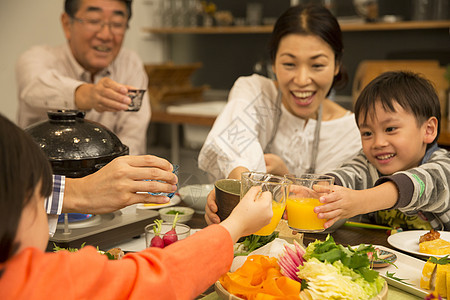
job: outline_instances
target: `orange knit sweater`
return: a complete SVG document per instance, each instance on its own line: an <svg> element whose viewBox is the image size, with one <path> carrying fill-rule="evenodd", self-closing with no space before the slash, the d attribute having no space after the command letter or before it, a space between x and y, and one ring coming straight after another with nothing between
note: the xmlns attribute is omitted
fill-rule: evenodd
<svg viewBox="0 0 450 300"><path fill-rule="evenodd" d="M114 261L108 260L106 256L99 255L94 247L88 246L75 253L64 251L53 253L46 253L34 248L27 248L16 255L4 264L0 264L0 269L4 269L4 273L0 278L0 299L165 299L192 299L205 290L223 274L228 271L233 259L233 252L232 241L228 231L219 225L212 225L194 234L185 240L177 242L163 249L155 248L149 248L141 252L126 254L122 260Z"/></svg>

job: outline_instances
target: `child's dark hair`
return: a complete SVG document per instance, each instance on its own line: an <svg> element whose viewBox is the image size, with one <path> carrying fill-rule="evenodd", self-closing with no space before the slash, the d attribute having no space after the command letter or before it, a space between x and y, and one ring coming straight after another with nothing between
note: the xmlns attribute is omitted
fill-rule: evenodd
<svg viewBox="0 0 450 300"><path fill-rule="evenodd" d="M311 4L301 5L293 6L286 10L277 20L270 38L269 45L269 53L273 64L281 41L285 36L292 34L311 35L319 37L329 45L335 54L335 64L340 67L339 72L334 78L332 87L339 88L344 88L348 81L348 75L342 63L343 47L342 33L338 22L331 12L321 5Z"/></svg>
<svg viewBox="0 0 450 300"><path fill-rule="evenodd" d="M52 178L51 167L47 158L30 136L0 113L0 220L0 263L4 262L14 255L21 244L14 242L23 208L29 203L34 191L41 181L40 195L44 197L50 196L52 189Z"/></svg>
<svg viewBox="0 0 450 300"><path fill-rule="evenodd" d="M398 103L405 111L412 113L415 117L418 125L420 125L431 117L436 117L438 121L438 126L437 135L433 143L437 141L440 131L441 116L439 99L431 82L418 74L407 71L394 71L383 73L373 80L363 89L356 102L354 110L356 122L362 117L365 122L368 116L375 117L375 105L379 102L386 111L395 112L394 103Z"/></svg>

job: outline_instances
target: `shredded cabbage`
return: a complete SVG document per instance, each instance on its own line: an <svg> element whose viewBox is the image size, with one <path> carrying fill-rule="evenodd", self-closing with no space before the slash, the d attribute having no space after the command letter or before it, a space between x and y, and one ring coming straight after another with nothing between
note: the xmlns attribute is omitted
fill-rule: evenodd
<svg viewBox="0 0 450 300"><path fill-rule="evenodd" d="M370 283L365 280L360 275L344 265L339 260L332 264L325 262L320 262L317 258L312 258L305 262L303 266L299 266L299 270L298 274L299 278L307 280L307 288L300 293L300 299L344 299L361 300L370 299L375 296L380 292L385 281L379 276L374 282Z"/></svg>

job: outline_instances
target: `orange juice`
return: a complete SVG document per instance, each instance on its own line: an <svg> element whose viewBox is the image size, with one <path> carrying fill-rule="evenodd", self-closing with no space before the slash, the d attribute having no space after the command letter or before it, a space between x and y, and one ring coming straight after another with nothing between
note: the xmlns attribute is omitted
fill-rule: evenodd
<svg viewBox="0 0 450 300"><path fill-rule="evenodd" d="M284 211L286 205L283 200L283 203L278 203L280 202L273 201L272 204L273 215L269 224L265 226L258 231L254 233L255 235L266 236L272 234L280 221Z"/></svg>
<svg viewBox="0 0 450 300"><path fill-rule="evenodd" d="M318 219L317 215L314 211L314 207L322 205L318 199L312 198L300 198L288 197L286 206L287 204L288 223L289 227L297 229L300 231L320 231L325 230L323 226L327 219Z"/></svg>

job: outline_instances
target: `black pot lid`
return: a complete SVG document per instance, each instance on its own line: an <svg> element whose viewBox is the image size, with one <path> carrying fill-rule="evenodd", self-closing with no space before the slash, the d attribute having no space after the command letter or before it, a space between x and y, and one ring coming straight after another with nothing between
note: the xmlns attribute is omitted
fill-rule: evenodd
<svg viewBox="0 0 450 300"><path fill-rule="evenodd" d="M25 129L32 137L48 157L50 161L59 161L103 159L112 159L118 156L128 154L128 147L122 143L116 135L104 126L98 123L84 119L85 113L75 110L60 110L56 111L49 111L48 114L49 119L32 125Z"/></svg>

